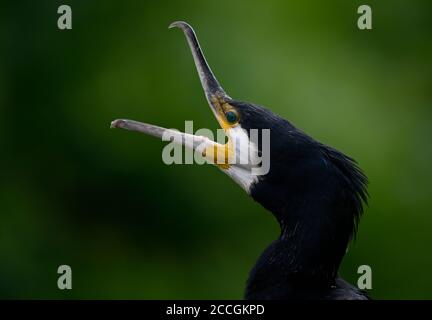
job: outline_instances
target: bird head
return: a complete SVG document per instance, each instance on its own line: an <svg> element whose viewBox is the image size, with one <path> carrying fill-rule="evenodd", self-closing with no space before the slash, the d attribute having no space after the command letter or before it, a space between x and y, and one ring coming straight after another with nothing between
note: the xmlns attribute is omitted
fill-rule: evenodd
<svg viewBox="0 0 432 320"><path fill-rule="evenodd" d="M223 143L211 140L207 137L194 135L145 123L124 119L117 119L111 123L111 127L141 132L149 135L168 140L172 140L192 149L205 158L208 162L217 166L249 193L252 185L258 181L258 176L268 174L269 164L262 161L264 146L258 141L262 140L262 129L268 130L273 120L267 117L271 112L255 105L242 103L233 99L224 91L211 70L204 56L195 33L191 26L185 22L178 21L171 24L170 28L179 27L184 33L189 44L198 74L207 100L211 110L225 135ZM251 135L251 129L256 129Z"/></svg>

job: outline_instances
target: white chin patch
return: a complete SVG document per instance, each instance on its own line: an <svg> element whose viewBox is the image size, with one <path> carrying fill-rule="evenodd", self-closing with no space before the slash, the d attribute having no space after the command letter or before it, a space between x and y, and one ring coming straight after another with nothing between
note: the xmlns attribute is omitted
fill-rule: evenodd
<svg viewBox="0 0 432 320"><path fill-rule="evenodd" d="M258 181L258 177L257 176L252 174L250 169L246 169L241 167L233 166L229 167L231 168L221 170L223 171L229 176L238 184L249 194L250 194L250 190L252 185Z"/></svg>
<svg viewBox="0 0 432 320"><path fill-rule="evenodd" d="M258 176L252 173L253 163L256 163L258 155L258 150L255 144L250 141L247 132L239 126L229 129L229 135L232 140L235 141L235 163L230 165L229 169L221 169L245 190L249 194L252 185L258 181Z"/></svg>

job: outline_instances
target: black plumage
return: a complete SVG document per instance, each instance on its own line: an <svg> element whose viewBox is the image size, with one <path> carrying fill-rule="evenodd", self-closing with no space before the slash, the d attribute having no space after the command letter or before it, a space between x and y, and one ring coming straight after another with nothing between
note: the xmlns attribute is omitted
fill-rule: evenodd
<svg viewBox="0 0 432 320"><path fill-rule="evenodd" d="M281 228L280 237L269 246L261 256L250 274L247 286L245 297L249 299L320 298L326 299L339 298L365 298L364 294L337 277L337 272L350 240L355 233L360 216L363 211L363 205L367 200L367 179L353 159L334 149L315 140L284 119L263 107L248 103L229 101L240 114L240 125L247 130L270 128L272 137L277 137L270 140L271 164L269 173L263 176L252 186L250 196L274 214Z"/></svg>

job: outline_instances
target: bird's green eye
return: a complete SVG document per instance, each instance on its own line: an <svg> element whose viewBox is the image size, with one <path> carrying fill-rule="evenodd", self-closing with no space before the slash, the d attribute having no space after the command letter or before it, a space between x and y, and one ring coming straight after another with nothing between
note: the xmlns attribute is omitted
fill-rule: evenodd
<svg viewBox="0 0 432 320"><path fill-rule="evenodd" d="M232 124L237 122L238 120L238 116L237 112L233 111L229 111L225 113L226 117L226 118L228 122Z"/></svg>

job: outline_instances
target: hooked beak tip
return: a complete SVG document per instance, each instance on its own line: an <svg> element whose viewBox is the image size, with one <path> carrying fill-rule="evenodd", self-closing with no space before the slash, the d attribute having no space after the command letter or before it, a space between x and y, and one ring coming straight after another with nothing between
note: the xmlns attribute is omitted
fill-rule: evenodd
<svg viewBox="0 0 432 320"><path fill-rule="evenodd" d="M124 123L124 121L120 119L115 119L117 120L112 121L110 125L110 128L113 129L117 128L121 128Z"/></svg>
<svg viewBox="0 0 432 320"><path fill-rule="evenodd" d="M190 25L187 23L183 21L176 21L172 23L171 23L168 28L170 29L175 28L186 29L188 26L190 29Z"/></svg>

